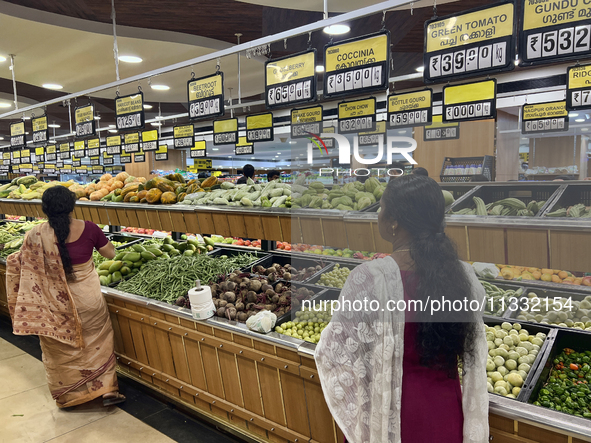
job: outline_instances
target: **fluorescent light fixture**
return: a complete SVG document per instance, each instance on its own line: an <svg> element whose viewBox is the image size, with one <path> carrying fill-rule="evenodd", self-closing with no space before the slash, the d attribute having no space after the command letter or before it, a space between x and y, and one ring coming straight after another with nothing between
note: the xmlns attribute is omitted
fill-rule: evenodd
<svg viewBox="0 0 591 443"><path fill-rule="evenodd" d="M109 129L108 132L112 133L116 133L119 132L115 129Z"/></svg>
<svg viewBox="0 0 591 443"><path fill-rule="evenodd" d="M110 128L116 128L116 125L115 124L111 124L107 126Z"/></svg>
<svg viewBox="0 0 591 443"><path fill-rule="evenodd" d="M160 84L154 84L156 85L151 85L151 87L153 90L164 91L171 89L170 88L169 86Z"/></svg>
<svg viewBox="0 0 591 443"><path fill-rule="evenodd" d="M256 158L254 157L249 158L252 160L253 160Z"/></svg>
<svg viewBox="0 0 591 443"><path fill-rule="evenodd" d="M0 140L4 140L4 137L0 136Z"/></svg>
<svg viewBox="0 0 591 443"><path fill-rule="evenodd" d="M276 154L281 155L281 153L279 152Z"/></svg>
<svg viewBox="0 0 591 443"><path fill-rule="evenodd" d="M42 87L48 89L55 90L59 90L63 89L63 86L58 84L54 84L48 83L47 84L43 84Z"/></svg>
<svg viewBox="0 0 591 443"><path fill-rule="evenodd" d="M322 65L317 65L315 69L316 72L319 73L324 72L324 66Z"/></svg>
<svg viewBox="0 0 591 443"><path fill-rule="evenodd" d="M3 62L7 60L7 58L3 56L0 56L0 62Z"/></svg>
<svg viewBox="0 0 591 443"><path fill-rule="evenodd" d="M25 132L25 135L29 135L29 132Z"/></svg>
<svg viewBox="0 0 591 443"><path fill-rule="evenodd" d="M60 125L56 124L48 124L48 127L51 128L60 128Z"/></svg>
<svg viewBox="0 0 591 443"><path fill-rule="evenodd" d="M406 130L399 130L398 133L401 134L405 134L406 132Z"/></svg>
<svg viewBox="0 0 591 443"><path fill-rule="evenodd" d="M423 73L424 71L424 66L420 66L416 68L416 72Z"/></svg>
<svg viewBox="0 0 591 443"><path fill-rule="evenodd" d="M292 140L288 143L291 144L295 144L298 142L294 140Z"/></svg>
<svg viewBox="0 0 591 443"><path fill-rule="evenodd" d="M151 125L154 126L160 126L163 124L159 122L152 122Z"/></svg>
<svg viewBox="0 0 591 443"><path fill-rule="evenodd" d="M147 104L145 104L143 105L144 109L152 109L153 107L154 106Z"/></svg>
<svg viewBox="0 0 591 443"><path fill-rule="evenodd" d="M120 61L128 63L138 63L142 62L142 58L135 56L125 55L123 55L118 57Z"/></svg>
<svg viewBox="0 0 591 443"><path fill-rule="evenodd" d="M6 102L0 102L0 108L8 108L12 106L12 103Z"/></svg>
<svg viewBox="0 0 591 443"><path fill-rule="evenodd" d="M582 128L581 130L582 132L586 132L590 129L588 128Z"/></svg>
<svg viewBox="0 0 591 443"><path fill-rule="evenodd" d="M582 122L585 122L585 119L583 118L579 118L574 121L576 122L580 122L578 123Z"/></svg>
<svg viewBox="0 0 591 443"><path fill-rule="evenodd" d="M213 151L217 151L220 149L218 148L212 148Z"/></svg>
<svg viewBox="0 0 591 443"><path fill-rule="evenodd" d="M348 33L350 31L350 27L346 25L340 24L335 25L329 26L324 28L324 33L331 35L340 35Z"/></svg>
<svg viewBox="0 0 591 443"><path fill-rule="evenodd" d="M580 115L577 113L572 112L568 114L568 116L574 118L574 117L578 117Z"/></svg>
<svg viewBox="0 0 591 443"><path fill-rule="evenodd" d="M231 156L228 156L228 158L231 158Z"/></svg>

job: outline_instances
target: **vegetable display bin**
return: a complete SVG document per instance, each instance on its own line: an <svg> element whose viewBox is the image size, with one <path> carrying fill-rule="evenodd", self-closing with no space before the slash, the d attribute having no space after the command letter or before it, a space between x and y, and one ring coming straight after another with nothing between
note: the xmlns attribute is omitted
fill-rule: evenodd
<svg viewBox="0 0 591 443"><path fill-rule="evenodd" d="M302 309L302 302L305 300L314 300L324 294L328 292L334 292L338 293L335 299L338 298L338 294L340 294L340 291L330 290L325 289L316 286L304 285L295 282L291 284L292 297L292 301L296 295L299 288L305 288L315 293L311 297L300 300L300 304L296 306L293 302L290 310L277 319L276 326L280 326L282 323L290 321L295 318L295 312L296 312Z"/></svg>
<svg viewBox="0 0 591 443"><path fill-rule="evenodd" d="M530 324L528 324L521 329L526 329L530 335L534 335L540 332L546 334L546 338L539 351L534 362L531 366L530 370L526 379L525 379L520 392L516 399L518 401L523 402L527 393L527 388L535 383L536 378L535 375L538 367L542 362L547 351L552 345L556 334L556 330L545 326ZM507 321L506 319L500 319L496 317L483 316L483 321L488 327L493 327ZM510 322L511 324L520 323L521 322ZM491 394L495 396L499 394Z"/></svg>
<svg viewBox="0 0 591 443"><path fill-rule="evenodd" d="M271 254L267 253L258 251L249 251L241 250L226 248L217 248L207 253L207 255L214 257L222 256L226 256L230 257L241 254L247 253L252 254L257 256L257 260L254 261L248 265L240 269L240 271L250 273L252 267L256 265L263 259L269 256Z"/></svg>
<svg viewBox="0 0 591 443"><path fill-rule="evenodd" d="M464 209L472 209L476 207L472 197L479 197L483 200L485 205L491 203L508 198L515 198L521 201L527 205L533 200L538 201L545 201L544 205L538 211L535 217L540 217L549 206L553 203L554 199L563 186L555 183L536 183L535 185L531 184L505 184L499 185L493 184L480 186L472 192L464 195L459 200L455 202L451 209L454 212ZM517 216L513 216L509 218L516 218L521 219L526 217ZM485 217L508 217L506 216L496 216L488 215Z"/></svg>
<svg viewBox="0 0 591 443"><path fill-rule="evenodd" d="M321 270L319 271L315 271L307 278L300 281L293 278L289 281L302 283L309 279L332 264L324 259L325 256L320 256L314 255L310 259L295 255L292 256L275 254L271 253L271 254L257 262L256 265L250 266L251 272L257 274L251 270L256 266L262 266L266 268L270 267L274 263L278 264L282 266L289 264L299 270L305 268L321 266ZM318 256L317 260L313 259Z"/></svg>
<svg viewBox="0 0 591 443"><path fill-rule="evenodd" d="M591 184L584 183L578 184L569 184L563 185L560 191L553 200L553 203L546 208L542 216L546 217L548 213L555 211L562 208L566 209L577 204L583 204L586 206L591 206ZM549 219L553 219L555 217L549 217ZM565 216L560 218L566 218Z"/></svg>

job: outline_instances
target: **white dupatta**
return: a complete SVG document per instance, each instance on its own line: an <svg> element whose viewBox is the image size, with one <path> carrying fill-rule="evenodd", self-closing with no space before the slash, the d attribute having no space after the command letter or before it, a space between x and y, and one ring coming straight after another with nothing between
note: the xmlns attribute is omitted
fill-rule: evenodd
<svg viewBox="0 0 591 443"><path fill-rule="evenodd" d="M405 317L403 311L390 311L384 308L389 299L391 304L404 299L403 286L399 267L391 256L360 265L351 272L338 300L378 300L381 309L375 312L363 309L340 310L335 312L330 323L324 330L315 352L315 359L324 395L330 411L349 443L401 443L401 404ZM488 443L488 401L486 371L486 363L488 351L484 327L480 327L474 358L464 362L464 375L462 379L463 443ZM485 292L470 266L464 263L472 288L473 298L481 302L485 296ZM473 312L473 321L482 325L481 312Z"/></svg>

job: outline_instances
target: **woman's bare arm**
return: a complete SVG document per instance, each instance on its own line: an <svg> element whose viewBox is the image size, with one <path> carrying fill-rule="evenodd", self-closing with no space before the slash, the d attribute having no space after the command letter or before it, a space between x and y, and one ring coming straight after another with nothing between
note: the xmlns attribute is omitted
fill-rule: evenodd
<svg viewBox="0 0 591 443"><path fill-rule="evenodd" d="M98 250L99 253L104 257L110 259L114 258L116 255L116 251L114 245L109 241L106 245L99 249Z"/></svg>

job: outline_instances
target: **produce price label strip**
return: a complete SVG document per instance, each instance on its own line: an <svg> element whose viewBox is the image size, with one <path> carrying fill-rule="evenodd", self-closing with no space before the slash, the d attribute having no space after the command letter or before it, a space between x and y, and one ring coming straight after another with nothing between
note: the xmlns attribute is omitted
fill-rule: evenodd
<svg viewBox="0 0 591 443"><path fill-rule="evenodd" d="M294 109L291 112L291 139L302 138L308 138L310 134L314 134L319 135L322 131L323 106L308 107L310 108Z"/></svg>
<svg viewBox="0 0 591 443"><path fill-rule="evenodd" d="M90 165L93 166L99 166L100 164L100 157L98 156L94 156L96 157L90 157Z"/></svg>
<svg viewBox="0 0 591 443"><path fill-rule="evenodd" d="M568 131L569 123L568 111L566 109L566 101L550 102L522 106L522 134L528 134L546 132L557 132Z"/></svg>
<svg viewBox="0 0 591 443"><path fill-rule="evenodd" d="M514 69L515 49L515 6L513 1L491 7L483 7L474 9L459 15L433 19L425 23L424 67L424 79L426 83L476 76L485 73L505 71Z"/></svg>
<svg viewBox="0 0 591 443"><path fill-rule="evenodd" d="M442 115L438 115L433 117L433 124L428 126L424 126L424 141L436 141L454 139L459 139L460 135L460 128L459 123L450 123L446 124L442 123Z"/></svg>
<svg viewBox="0 0 591 443"><path fill-rule="evenodd" d="M134 154L133 157L134 162L136 163L140 163L145 162L145 154L141 148L139 152Z"/></svg>
<svg viewBox="0 0 591 443"><path fill-rule="evenodd" d="M194 119L223 116L225 112L224 108L223 79L223 73L219 72L213 75L189 80L187 84L189 118Z"/></svg>
<svg viewBox="0 0 591 443"><path fill-rule="evenodd" d="M357 133L361 131L372 131L376 129L376 99L373 98L339 103L338 112L339 133Z"/></svg>
<svg viewBox="0 0 591 443"><path fill-rule="evenodd" d="M376 123L376 129L373 131L365 132L361 132L358 134L359 146L369 146L376 145L380 143L385 143L386 133L386 121L380 121Z"/></svg>
<svg viewBox="0 0 591 443"><path fill-rule="evenodd" d="M94 116L94 106L91 104L75 108L75 129L77 138L82 138L96 135L95 121Z"/></svg>
<svg viewBox="0 0 591 443"><path fill-rule="evenodd" d="M120 156L120 163L124 164L127 163L131 163L132 159L131 158L131 154L127 153L121 153Z"/></svg>
<svg viewBox="0 0 591 443"><path fill-rule="evenodd" d="M359 94L364 92L382 90L388 88L389 70L390 32L384 31L370 36L366 36L326 45L324 49L324 89L323 93L325 98L350 94Z"/></svg>
<svg viewBox="0 0 591 443"><path fill-rule="evenodd" d="M114 160L113 156L108 154L106 150L104 153L103 151L103 165L112 165L114 164Z"/></svg>
<svg viewBox="0 0 591 443"><path fill-rule="evenodd" d="M32 118L33 139L33 143L44 143L48 141L49 137L47 115L42 116L37 118Z"/></svg>
<svg viewBox="0 0 591 443"><path fill-rule="evenodd" d="M327 148L333 148L334 146L334 138L323 138L324 143ZM335 127L331 125L332 126L324 126L322 132L325 133L330 133L334 134L336 129Z"/></svg>
<svg viewBox="0 0 591 443"><path fill-rule="evenodd" d="M426 89L421 91L399 94L392 94L388 96L388 128L412 127L430 124L432 121L432 89Z"/></svg>
<svg viewBox="0 0 591 443"><path fill-rule="evenodd" d="M445 86L443 89L443 122L464 121L496 118L496 79L478 82L452 86Z"/></svg>
<svg viewBox="0 0 591 443"><path fill-rule="evenodd" d="M191 123L190 125L176 126L173 128L174 148L183 148L192 147L194 144L194 127Z"/></svg>
<svg viewBox="0 0 591 443"><path fill-rule="evenodd" d="M142 134L142 150L145 152L151 151L155 151L158 149L159 141L159 135L157 130L151 130L147 131L142 131L141 136Z"/></svg>
<svg viewBox="0 0 591 443"><path fill-rule="evenodd" d="M81 158L78 158L74 156L72 158L72 167L76 168L81 166Z"/></svg>
<svg viewBox="0 0 591 443"><path fill-rule="evenodd" d="M566 1L532 2L528 0L523 0L521 5L522 13L521 27L519 36L520 46L519 53L522 59L520 65L526 66L568 60L582 59L591 55L591 5L586 1L578 1L574 0Z"/></svg>
<svg viewBox="0 0 591 443"><path fill-rule="evenodd" d="M220 120L215 120L213 123L213 144L216 145L234 144L238 143L238 121L237 117L232 119Z"/></svg>
<svg viewBox="0 0 591 443"><path fill-rule="evenodd" d="M247 142L266 141L274 141L273 118L273 113L265 113L263 114L255 115L246 117L246 136Z"/></svg>
<svg viewBox="0 0 591 443"><path fill-rule="evenodd" d="M315 72L316 60L316 49L312 49L295 55L268 61L265 64L265 71L266 107L269 109L298 103L302 103L316 100L317 96L316 76Z"/></svg>
<svg viewBox="0 0 591 443"><path fill-rule="evenodd" d="M74 141L74 155L79 158L81 158L85 157L85 142L84 140Z"/></svg>
<svg viewBox="0 0 591 443"><path fill-rule="evenodd" d="M206 142L204 141L195 141L194 145L195 146L191 147L190 154L190 158L199 158L206 157L207 153L206 152Z"/></svg>
<svg viewBox="0 0 591 443"><path fill-rule="evenodd" d="M143 105L143 94L140 90L138 93L122 97L118 97L115 99L116 121L116 126L118 130L122 130L143 129L145 125L145 113Z"/></svg>
<svg viewBox="0 0 591 443"><path fill-rule="evenodd" d="M12 151L12 162L13 164L17 165L21 163L20 156L20 150L16 150Z"/></svg>

